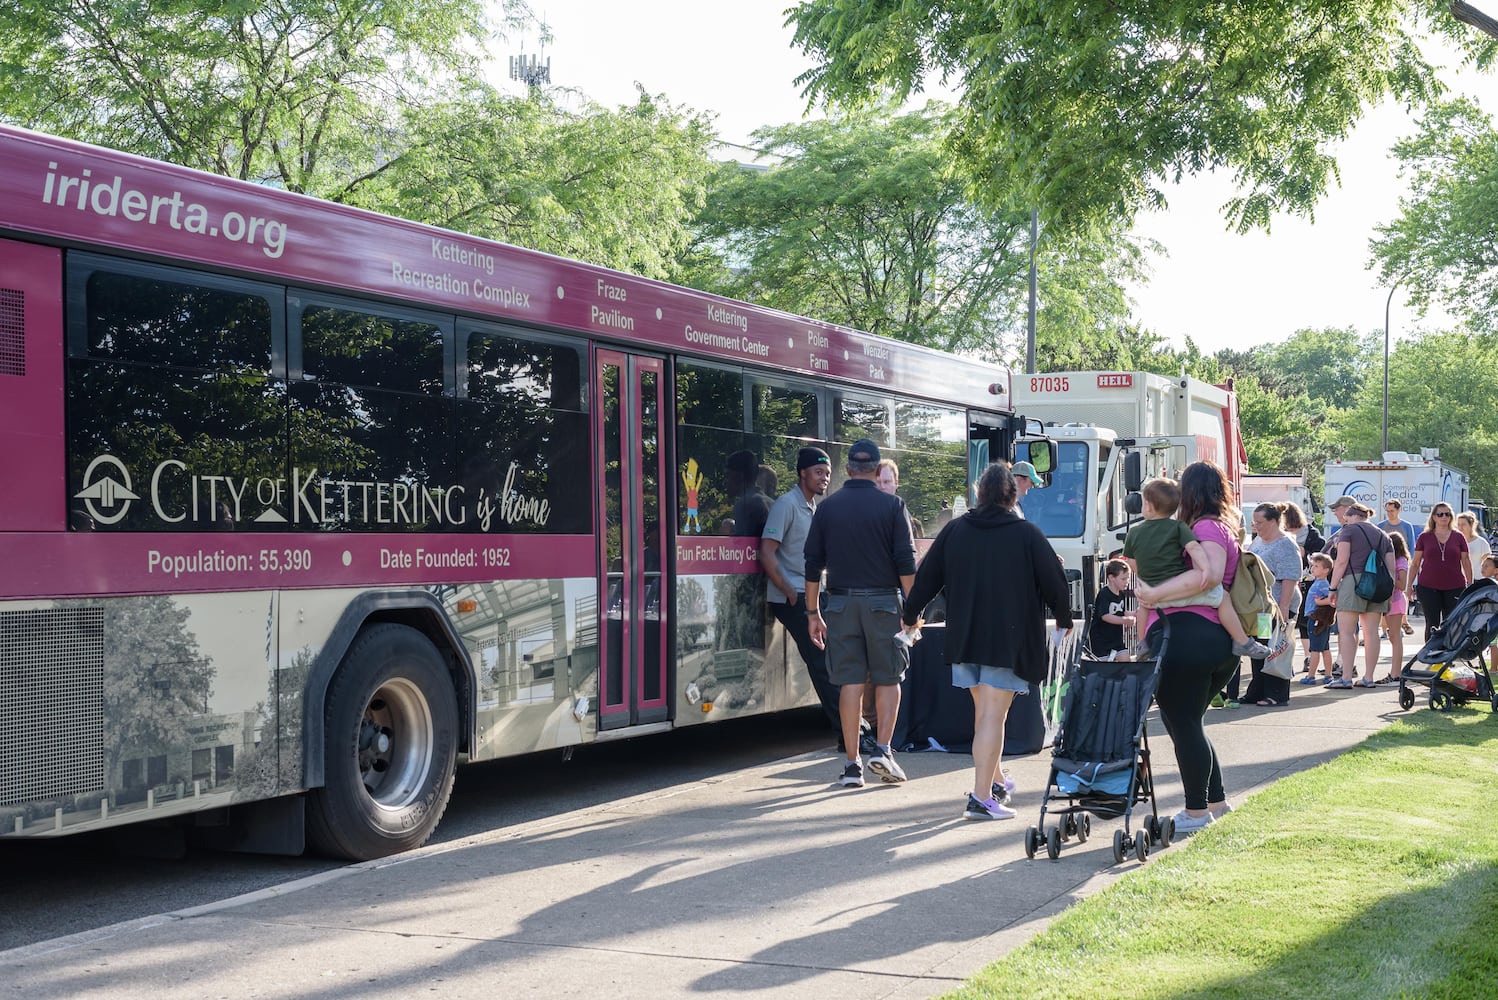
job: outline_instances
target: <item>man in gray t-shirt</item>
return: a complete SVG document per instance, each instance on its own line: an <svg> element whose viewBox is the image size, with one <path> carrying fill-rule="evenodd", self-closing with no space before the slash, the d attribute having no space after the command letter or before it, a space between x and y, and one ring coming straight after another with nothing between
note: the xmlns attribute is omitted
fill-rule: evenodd
<svg viewBox="0 0 1498 1000"><path fill-rule="evenodd" d="M1408 550L1413 553L1415 540L1420 531L1415 525L1401 519L1402 505L1401 501L1396 498L1391 498L1384 503L1386 519L1378 523L1377 527L1386 532L1397 531L1403 535Z"/></svg>
<svg viewBox="0 0 1498 1000"><path fill-rule="evenodd" d="M811 642L805 597L804 546L811 525L817 499L826 494L831 478L830 458L821 448L805 447L797 453L797 485L774 501L762 532L759 558L767 583L767 603L771 612L795 641L824 711L835 730L840 730L839 689L828 677L825 651Z"/></svg>

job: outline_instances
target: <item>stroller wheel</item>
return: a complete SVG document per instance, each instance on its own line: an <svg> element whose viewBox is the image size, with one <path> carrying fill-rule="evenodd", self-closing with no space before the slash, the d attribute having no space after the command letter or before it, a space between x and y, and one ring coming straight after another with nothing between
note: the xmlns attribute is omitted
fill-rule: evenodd
<svg viewBox="0 0 1498 1000"><path fill-rule="evenodd" d="M1163 849L1169 847L1172 841L1173 819L1160 819L1156 817L1152 817L1154 824L1153 834L1157 846Z"/></svg>
<svg viewBox="0 0 1498 1000"><path fill-rule="evenodd" d="M1146 831L1141 830L1136 833L1134 840L1134 853L1138 861L1142 863L1146 861L1149 855L1149 836Z"/></svg>
<svg viewBox="0 0 1498 1000"><path fill-rule="evenodd" d="M1113 853L1115 864L1122 864L1125 856L1125 836L1122 829L1116 829L1113 838Z"/></svg>
<svg viewBox="0 0 1498 1000"><path fill-rule="evenodd" d="M1072 836L1076 834L1078 825L1076 815L1074 814L1067 814L1062 820L1060 824L1060 837L1063 842L1069 841Z"/></svg>
<svg viewBox="0 0 1498 1000"><path fill-rule="evenodd" d="M1039 848L1041 837L1039 830L1034 826L1030 826L1026 832L1024 846L1027 859L1033 860Z"/></svg>
<svg viewBox="0 0 1498 1000"><path fill-rule="evenodd" d="M1051 826L1047 834L1047 852L1048 856L1051 860L1055 860L1059 859L1061 849L1060 826Z"/></svg>
<svg viewBox="0 0 1498 1000"><path fill-rule="evenodd" d="M1079 843L1085 843L1088 839L1090 835L1090 815L1084 813L1077 817L1075 824L1076 830L1076 835Z"/></svg>
<svg viewBox="0 0 1498 1000"><path fill-rule="evenodd" d="M1413 707L1415 700L1415 694L1413 690L1407 687L1401 686L1398 698L1400 708L1407 711ZM1498 698L1495 698L1494 710L1498 712Z"/></svg>
<svg viewBox="0 0 1498 1000"><path fill-rule="evenodd" d="M1451 706L1450 700L1445 693L1434 690L1434 681L1433 687L1429 700L1429 705L1433 710L1445 712L1449 710Z"/></svg>

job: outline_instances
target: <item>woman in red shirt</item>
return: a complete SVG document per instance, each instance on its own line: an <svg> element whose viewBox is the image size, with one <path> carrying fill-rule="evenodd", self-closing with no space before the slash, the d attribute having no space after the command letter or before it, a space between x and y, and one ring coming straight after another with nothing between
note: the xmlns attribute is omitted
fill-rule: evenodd
<svg viewBox="0 0 1498 1000"><path fill-rule="evenodd" d="M1424 531L1418 536L1411 556L1408 578L1410 585L1424 612L1426 641L1454 607L1462 590L1473 581L1472 568L1465 537L1453 525L1454 512L1448 503L1438 502L1433 508Z"/></svg>

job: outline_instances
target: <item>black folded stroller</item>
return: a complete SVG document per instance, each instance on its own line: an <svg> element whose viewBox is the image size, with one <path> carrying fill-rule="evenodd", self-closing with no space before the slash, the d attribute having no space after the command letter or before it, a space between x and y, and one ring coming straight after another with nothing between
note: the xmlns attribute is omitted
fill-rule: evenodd
<svg viewBox="0 0 1498 1000"><path fill-rule="evenodd" d="M1083 656L1070 680L1063 705L1061 730L1054 745L1052 763L1038 823L1026 830L1025 855L1032 860L1043 846L1051 860L1059 858L1062 843L1075 836L1080 843L1088 840L1092 815L1107 819L1124 817L1123 829L1114 830L1113 861L1120 864L1129 853L1142 862L1146 860L1152 844L1168 847L1172 834L1170 820L1161 821L1156 808L1145 719L1160 678L1160 664L1168 642L1169 616L1165 616L1158 632L1152 631L1151 658L1134 661L1102 661ZM1131 831L1133 806L1148 801L1151 813L1138 833ZM1051 807L1053 793L1068 800L1065 807ZM1047 828L1047 812L1052 812L1060 822Z"/></svg>
<svg viewBox="0 0 1498 1000"><path fill-rule="evenodd" d="M1402 669L1398 692L1400 708L1408 710L1414 706L1415 694L1410 682L1429 685L1429 707L1441 711L1465 705L1470 699L1488 700L1494 712L1498 712L1498 696L1485 661L1486 650L1498 634L1498 580L1481 579L1466 588L1445 620L1433 630L1431 637ZM1416 668L1415 663L1431 665L1433 669Z"/></svg>

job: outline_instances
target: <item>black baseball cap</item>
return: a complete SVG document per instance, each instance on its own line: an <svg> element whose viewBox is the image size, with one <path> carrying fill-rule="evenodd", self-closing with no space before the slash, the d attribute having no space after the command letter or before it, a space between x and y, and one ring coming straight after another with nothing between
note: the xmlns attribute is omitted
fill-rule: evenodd
<svg viewBox="0 0 1498 1000"><path fill-rule="evenodd" d="M726 460L726 467L730 470L745 476L753 477L757 469L758 461L754 452L744 449L730 454Z"/></svg>
<svg viewBox="0 0 1498 1000"><path fill-rule="evenodd" d="M855 441L848 452L848 461L878 463L881 458L879 448L872 440L866 438Z"/></svg>

